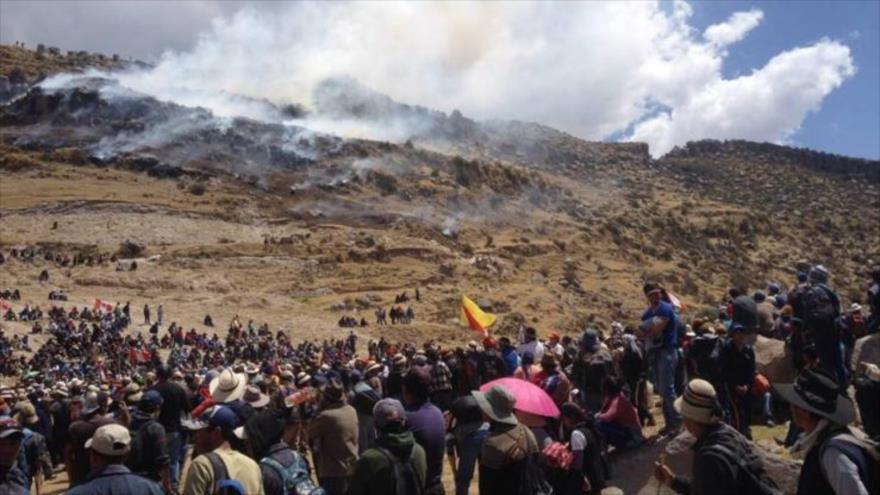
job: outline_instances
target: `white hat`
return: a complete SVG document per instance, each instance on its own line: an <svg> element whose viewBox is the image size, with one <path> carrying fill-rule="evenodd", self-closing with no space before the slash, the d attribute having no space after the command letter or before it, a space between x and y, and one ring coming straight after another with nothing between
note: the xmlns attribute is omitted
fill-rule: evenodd
<svg viewBox="0 0 880 495"><path fill-rule="evenodd" d="M108 424L97 429L90 439L86 441L85 446L87 448L104 455L116 457L124 455L128 453L130 448L131 438L129 431L126 427L118 424Z"/></svg>
<svg viewBox="0 0 880 495"><path fill-rule="evenodd" d="M675 410L680 413L683 417L702 424L716 424L721 420L718 409L717 395L713 386L707 381L700 379L694 379L689 382L682 397L675 400L674 405Z"/></svg>
<svg viewBox="0 0 880 495"><path fill-rule="evenodd" d="M218 403L231 402L241 398L243 396L249 380L245 374L234 373L230 368L224 368L220 374L209 383L209 390L214 401Z"/></svg>

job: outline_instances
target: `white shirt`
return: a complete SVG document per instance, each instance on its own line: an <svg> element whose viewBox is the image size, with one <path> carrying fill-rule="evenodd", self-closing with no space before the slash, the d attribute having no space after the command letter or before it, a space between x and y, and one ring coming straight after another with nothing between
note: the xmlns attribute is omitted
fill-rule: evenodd
<svg viewBox="0 0 880 495"><path fill-rule="evenodd" d="M825 450L822 456L821 463L823 473L834 491L835 495L868 495L867 489L859 476L858 467L841 451L833 446L828 446Z"/></svg>
<svg viewBox="0 0 880 495"><path fill-rule="evenodd" d="M517 348L517 353L521 358L526 352L530 352L533 354L535 363L539 363L545 351L543 344L537 340L531 342L520 344Z"/></svg>

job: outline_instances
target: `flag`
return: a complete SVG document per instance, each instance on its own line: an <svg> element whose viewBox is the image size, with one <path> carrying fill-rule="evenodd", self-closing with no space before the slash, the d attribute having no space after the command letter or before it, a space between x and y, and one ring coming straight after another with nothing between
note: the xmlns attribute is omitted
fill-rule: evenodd
<svg viewBox="0 0 880 495"><path fill-rule="evenodd" d="M483 333L484 335L488 335L488 328L495 322L496 318L495 314L486 313L481 310L478 305L466 296L462 295L461 303L460 318L461 324L469 326L472 330Z"/></svg>
<svg viewBox="0 0 880 495"><path fill-rule="evenodd" d="M685 304L683 304L677 296L667 289L663 289L663 292L666 297L664 298L673 306L676 311L681 312L686 312L688 308Z"/></svg>
<svg viewBox="0 0 880 495"><path fill-rule="evenodd" d="M96 298L94 304L93 309L96 311L100 309L104 311L105 313L109 313L113 311L114 307L112 304L106 301Z"/></svg>

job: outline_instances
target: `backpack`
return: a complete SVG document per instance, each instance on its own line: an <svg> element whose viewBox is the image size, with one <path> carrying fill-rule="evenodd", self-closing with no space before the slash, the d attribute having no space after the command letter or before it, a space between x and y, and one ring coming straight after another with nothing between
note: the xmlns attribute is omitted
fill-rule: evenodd
<svg viewBox="0 0 880 495"><path fill-rule="evenodd" d="M860 439L849 433L842 433L834 436L824 444L820 453L820 459L829 444L833 444L845 454L857 467L860 478L869 493L876 493L880 486L880 444L870 439Z"/></svg>
<svg viewBox="0 0 880 495"><path fill-rule="evenodd" d="M688 356L694 363L697 376L711 383L718 384L718 373L720 369L720 362L719 364L721 339L715 335L710 334L706 334L698 337L693 341L688 351Z"/></svg>
<svg viewBox="0 0 880 495"><path fill-rule="evenodd" d="M597 488L605 488L608 480L612 478L611 465L607 457L607 447L604 438L598 430L594 422L589 421L577 427L577 428L586 439L587 447L584 453L584 462L583 469L589 480L592 487Z"/></svg>
<svg viewBox="0 0 880 495"><path fill-rule="evenodd" d="M807 331L812 333L814 338L820 333L827 333L837 331L836 321L839 316L839 301L835 293L822 284L817 284L810 287L804 295L804 320Z"/></svg>
<svg viewBox="0 0 880 495"><path fill-rule="evenodd" d="M32 480L31 469L27 454L29 442L30 443L34 435L33 431L28 428L23 428L23 436L17 462L17 466L29 481Z"/></svg>
<svg viewBox="0 0 880 495"><path fill-rule="evenodd" d="M643 352L634 338L625 338L623 348L623 356L621 360L621 370L624 376L629 377L638 377L644 371L646 362Z"/></svg>
<svg viewBox="0 0 880 495"><path fill-rule="evenodd" d="M131 438L130 449L130 453L125 464L135 473L141 475L148 474L141 472L146 460L156 453L150 452L145 452L145 444L144 438L147 428L157 420L150 419L142 424L137 430L129 429ZM151 479L153 477L147 476Z"/></svg>
<svg viewBox="0 0 880 495"><path fill-rule="evenodd" d="M725 446L720 444L715 444L704 449L703 452L720 458L727 464L739 467L739 476L737 481L742 484L738 488L740 493L744 495L782 495L782 491L778 487L771 477L768 476L766 471L759 473L744 460L743 456L737 455Z"/></svg>
<svg viewBox="0 0 880 495"><path fill-rule="evenodd" d="M228 470L217 452L210 452L205 454L212 467L214 484L210 495L246 495L243 484L237 480L229 478Z"/></svg>
<svg viewBox="0 0 880 495"><path fill-rule="evenodd" d="M259 461L262 466L267 466L276 471L282 479L284 487L284 491L285 495L324 495L324 490L313 483L309 475L309 468L304 459L297 453L293 451L295 458L294 462L290 465L286 467L272 457L265 457Z"/></svg>
<svg viewBox="0 0 880 495"><path fill-rule="evenodd" d="M393 495L423 495L425 491L425 487L426 480L420 478L414 467L415 448L412 449L410 457L406 462L402 461L385 448L377 446L375 448L388 459L392 469L392 479L393 485L386 493Z"/></svg>
<svg viewBox="0 0 880 495"><path fill-rule="evenodd" d="M523 482L521 486L527 491L524 492L533 495L553 495L554 492L552 487L546 478L544 470L540 462L540 453L528 454L525 460L525 468L523 474Z"/></svg>

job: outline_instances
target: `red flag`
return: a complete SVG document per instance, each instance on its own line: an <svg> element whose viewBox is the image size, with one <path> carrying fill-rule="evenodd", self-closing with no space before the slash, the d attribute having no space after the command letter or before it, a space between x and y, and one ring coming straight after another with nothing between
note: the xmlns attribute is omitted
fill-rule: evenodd
<svg viewBox="0 0 880 495"><path fill-rule="evenodd" d="M96 298L95 300L93 309L96 311L100 309L101 310L107 313L113 312L114 307L112 304L106 301Z"/></svg>

